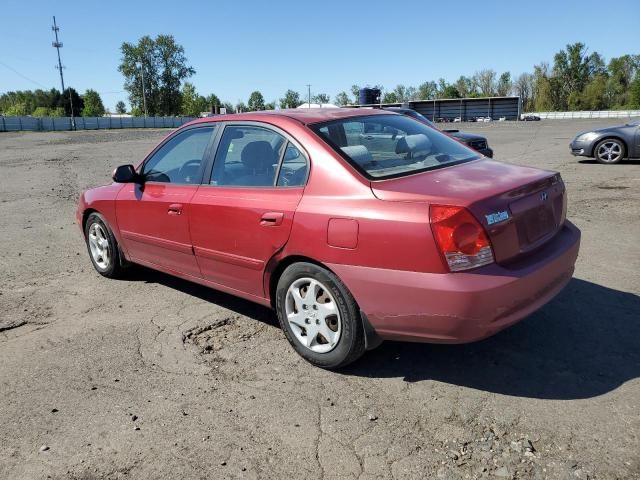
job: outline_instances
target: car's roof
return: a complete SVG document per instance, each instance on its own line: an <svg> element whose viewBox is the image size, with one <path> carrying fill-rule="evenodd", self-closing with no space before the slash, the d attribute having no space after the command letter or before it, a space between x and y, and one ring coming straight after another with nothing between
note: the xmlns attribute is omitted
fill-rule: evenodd
<svg viewBox="0 0 640 480"><path fill-rule="evenodd" d="M240 120L251 121L260 121L269 118L287 118L296 120L305 125L324 122L338 119L368 115L387 115L393 113L379 109L359 108L313 108L303 109L294 109L276 110L218 115L195 120L189 124L204 123L214 121L236 121Z"/></svg>

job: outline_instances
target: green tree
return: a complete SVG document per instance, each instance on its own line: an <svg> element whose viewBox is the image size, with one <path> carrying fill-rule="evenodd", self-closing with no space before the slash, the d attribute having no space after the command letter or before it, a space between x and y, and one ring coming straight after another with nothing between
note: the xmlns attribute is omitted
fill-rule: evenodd
<svg viewBox="0 0 640 480"><path fill-rule="evenodd" d="M461 97L460 93L455 85L447 83L445 79L441 78L438 81L438 85L437 98L444 99L457 98Z"/></svg>
<svg viewBox="0 0 640 480"><path fill-rule="evenodd" d="M581 92L580 99L577 106L582 110L602 110L607 108L607 100L606 96L607 90L607 76L602 74L594 77L586 86L583 92Z"/></svg>
<svg viewBox="0 0 640 480"><path fill-rule="evenodd" d="M121 100L116 103L116 113L121 114L125 114L126 112L126 107L125 103Z"/></svg>
<svg viewBox="0 0 640 480"><path fill-rule="evenodd" d="M4 110L4 114L7 116L23 116L27 115L27 108L25 104L23 103L15 103Z"/></svg>
<svg viewBox="0 0 640 480"><path fill-rule="evenodd" d="M461 98L461 96L455 85L448 85L441 93L442 97L440 98L447 98L451 99L456 98Z"/></svg>
<svg viewBox="0 0 640 480"><path fill-rule="evenodd" d="M435 98L437 95L437 90L438 90L436 82L432 81L428 81L423 83L418 86L417 97L421 100L427 100Z"/></svg>
<svg viewBox="0 0 640 480"><path fill-rule="evenodd" d="M507 96L511 92L512 84L510 72L505 72L500 75L498 80L496 88L496 92L498 96Z"/></svg>
<svg viewBox="0 0 640 480"><path fill-rule="evenodd" d="M394 91L388 91L390 92L385 92L382 97L382 103L400 103L398 97L397 93Z"/></svg>
<svg viewBox="0 0 640 480"><path fill-rule="evenodd" d="M226 109L226 113L228 114L232 114L236 112L234 106L229 102L225 102L220 105Z"/></svg>
<svg viewBox="0 0 640 480"><path fill-rule="evenodd" d="M34 111L30 114L34 117L49 117L50 115L50 109L46 107L36 107Z"/></svg>
<svg viewBox="0 0 640 480"><path fill-rule="evenodd" d="M348 95L345 91L341 91L336 95L335 99L335 103L340 106L344 106L348 105L352 102L351 101Z"/></svg>
<svg viewBox="0 0 640 480"><path fill-rule="evenodd" d="M212 93L213 94L209 94L206 98L206 103L208 111L209 110L216 106L220 107L224 106L218 96Z"/></svg>
<svg viewBox="0 0 640 480"><path fill-rule="evenodd" d="M68 87L58 98L57 103L54 107L60 107L64 108L65 116L71 116L71 107L70 98L71 96L73 107L73 115L76 117L81 116L84 105L83 100L74 88Z"/></svg>
<svg viewBox="0 0 640 480"><path fill-rule="evenodd" d="M636 74L634 79L630 86L630 102L629 104L630 108L640 109L640 70Z"/></svg>
<svg viewBox="0 0 640 480"><path fill-rule="evenodd" d="M206 98L198 94L194 85L188 82L185 82L181 92L181 113L186 116L198 116L202 112L209 111L210 107L207 102Z"/></svg>
<svg viewBox="0 0 640 480"><path fill-rule="evenodd" d="M276 102L274 101L272 101L265 104L265 110L275 110L276 106Z"/></svg>
<svg viewBox="0 0 640 480"><path fill-rule="evenodd" d="M99 94L94 90L88 89L83 96L84 107L82 113L83 116L90 117L96 117L103 116L105 112L105 109L101 98Z"/></svg>
<svg viewBox="0 0 640 480"><path fill-rule="evenodd" d="M486 97L495 96L496 90L496 77L497 75L495 71L491 69L484 69L475 73L473 77L473 82L477 85L478 93L482 96Z"/></svg>
<svg viewBox="0 0 640 480"><path fill-rule="evenodd" d="M475 84L471 78L461 75L458 79L454 84L461 97L466 98L470 97L477 93Z"/></svg>
<svg viewBox="0 0 640 480"><path fill-rule="evenodd" d="M187 62L183 47L175 42L174 36L169 35L159 35L154 39L148 36L141 37L136 45L125 41L121 47L122 56L121 63L118 69L125 78L125 88L129 93L129 99L133 111L144 110L143 91L145 92L147 109L150 115L174 115L179 114L182 106L182 97L180 89L182 81L193 75L195 71Z"/></svg>
<svg viewBox="0 0 640 480"><path fill-rule="evenodd" d="M235 109L235 111L238 113L246 112L248 111L248 107L241 101L240 101L236 104Z"/></svg>
<svg viewBox="0 0 640 480"><path fill-rule="evenodd" d="M532 111L534 99L533 93L534 87L534 75L526 72L518 76L514 82L513 86L514 94L521 98L523 112Z"/></svg>
<svg viewBox="0 0 640 480"><path fill-rule="evenodd" d="M582 92L590 78L591 66L590 57L587 53L586 45L580 42L567 45L565 49L561 50L555 54L551 83L554 108L562 110L569 109L576 110L579 106L580 92Z"/></svg>
<svg viewBox="0 0 640 480"><path fill-rule="evenodd" d="M290 89L285 92L284 97L280 99L280 107L284 109L289 108L296 108L303 103L300 99L300 94Z"/></svg>
<svg viewBox="0 0 640 480"><path fill-rule="evenodd" d="M250 111L258 111L265 110L265 101L263 96L261 92L256 90L251 93L247 103L247 106Z"/></svg>
<svg viewBox="0 0 640 480"><path fill-rule="evenodd" d="M359 86L355 84L353 85L352 85L350 90L353 98L353 104L358 106L359 102L359 96L360 86Z"/></svg>
<svg viewBox="0 0 640 480"><path fill-rule="evenodd" d="M312 103L322 104L326 104L330 103L330 96L324 93L320 93L313 96L312 97Z"/></svg>
<svg viewBox="0 0 640 480"><path fill-rule="evenodd" d="M607 86L607 93L610 98L611 107L616 108L623 108L631 102L631 88L636 72L640 71L640 55L624 55L620 57L615 57L610 60L607 68L609 76Z"/></svg>

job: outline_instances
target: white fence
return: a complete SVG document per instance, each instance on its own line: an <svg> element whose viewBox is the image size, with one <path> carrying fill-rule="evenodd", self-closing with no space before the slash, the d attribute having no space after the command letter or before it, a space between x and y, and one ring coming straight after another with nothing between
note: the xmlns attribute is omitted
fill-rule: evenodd
<svg viewBox="0 0 640 480"><path fill-rule="evenodd" d="M194 119L193 117L78 117L74 119L76 130L120 129L129 128L176 128ZM65 131L73 129L70 117L8 117L0 116L0 132L17 131Z"/></svg>
<svg viewBox="0 0 640 480"><path fill-rule="evenodd" d="M592 118L596 119L601 118L627 118L640 117L640 110L610 110L608 111L582 111L560 112L536 112L523 114L521 117L528 115L534 115L539 117L542 119L587 119Z"/></svg>

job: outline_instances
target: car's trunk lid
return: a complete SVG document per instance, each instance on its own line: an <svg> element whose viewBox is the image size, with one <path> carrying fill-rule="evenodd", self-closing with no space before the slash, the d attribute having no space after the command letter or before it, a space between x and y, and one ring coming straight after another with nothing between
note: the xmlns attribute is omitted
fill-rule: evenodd
<svg viewBox="0 0 640 480"><path fill-rule="evenodd" d="M375 196L383 200L392 201L418 201L467 207L486 230L492 244L496 261L504 263L538 247L554 236L563 224L566 212L565 189L559 175L554 172L504 163L486 159L414 175L370 183Z"/></svg>

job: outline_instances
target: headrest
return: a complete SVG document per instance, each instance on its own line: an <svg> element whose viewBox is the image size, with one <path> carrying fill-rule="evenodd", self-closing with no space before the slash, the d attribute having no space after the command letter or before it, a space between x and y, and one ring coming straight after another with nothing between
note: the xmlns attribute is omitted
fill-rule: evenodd
<svg viewBox="0 0 640 480"><path fill-rule="evenodd" d="M249 170L263 171L267 169L278 162L270 143L266 141L255 141L245 145L241 153L241 161Z"/></svg>
<svg viewBox="0 0 640 480"><path fill-rule="evenodd" d="M373 162L373 157L366 147L362 145L358 145L352 146L341 147L342 151L355 162L360 165L363 165L369 162Z"/></svg>
<svg viewBox="0 0 640 480"><path fill-rule="evenodd" d="M414 155L418 152L430 152L432 149L432 141L424 134L417 134L413 135L408 135L399 139L396 145L395 153L399 154L404 153L410 153Z"/></svg>

